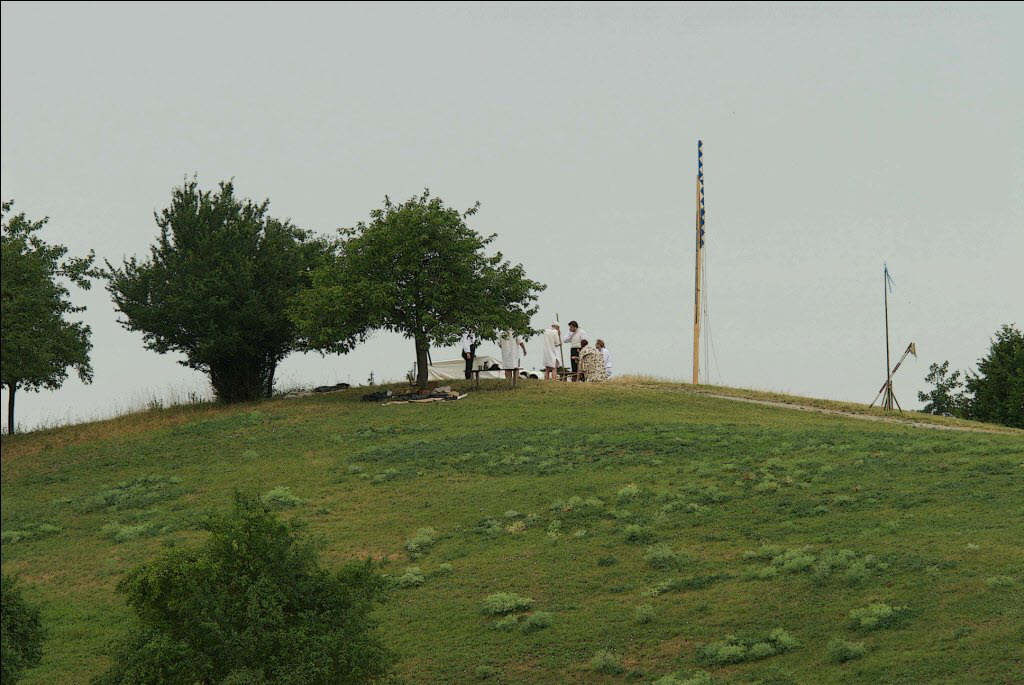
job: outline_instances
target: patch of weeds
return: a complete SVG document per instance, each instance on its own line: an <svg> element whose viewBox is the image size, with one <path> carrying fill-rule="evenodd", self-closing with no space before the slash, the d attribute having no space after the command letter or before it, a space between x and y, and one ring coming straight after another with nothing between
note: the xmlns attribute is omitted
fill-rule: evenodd
<svg viewBox="0 0 1024 685"><path fill-rule="evenodd" d="M553 623L553 614L550 612L538 611L527 616L521 623L521 628L523 632L528 634L534 632L548 628Z"/></svg>
<svg viewBox="0 0 1024 685"><path fill-rule="evenodd" d="M651 685L715 685L716 681L708 672L700 670L688 675L680 673L667 675L654 681Z"/></svg>
<svg viewBox="0 0 1024 685"><path fill-rule="evenodd" d="M153 522L146 522L135 525L123 525L116 523L105 524L101 529L101 534L119 544L145 537L152 537L163 534L170 531L170 527L166 526L160 526Z"/></svg>
<svg viewBox="0 0 1024 685"><path fill-rule="evenodd" d="M744 560L756 560L769 561L783 553L783 548L776 545L764 544L756 550L749 550L744 552L742 556Z"/></svg>
<svg viewBox="0 0 1024 685"><path fill-rule="evenodd" d="M487 665L480 665L474 670L474 675L477 680L485 680L493 678L499 675L499 671L494 667Z"/></svg>
<svg viewBox="0 0 1024 685"><path fill-rule="evenodd" d="M842 663L863 657L867 652L867 648L864 642L855 642L849 641L839 638L835 638L829 642L827 649L827 659L833 663Z"/></svg>
<svg viewBox="0 0 1024 685"><path fill-rule="evenodd" d="M673 551L669 545L664 543L658 543L647 548L644 559L652 568L663 570L672 570L680 568L690 563L690 559L684 553Z"/></svg>
<svg viewBox="0 0 1024 685"><path fill-rule="evenodd" d="M432 528L420 528L413 537L409 538L404 544L404 548L411 558L417 558L427 553L432 546L438 541L438 535L436 530Z"/></svg>
<svg viewBox="0 0 1024 685"><path fill-rule="evenodd" d="M652 588L644 592L644 596L656 596L670 592L675 592L687 590L694 590L703 589L721 580L727 579L731 576L720 574L712 575L698 575L682 578L671 578L659 583Z"/></svg>
<svg viewBox="0 0 1024 685"><path fill-rule="evenodd" d="M626 543L635 545L646 544L653 542L654 538L653 530L645 526L637 524L630 524L625 527L624 532L624 539Z"/></svg>
<svg viewBox="0 0 1024 685"><path fill-rule="evenodd" d="M1006 575L998 575L986 578L986 585L991 589L1003 589L1011 587L1015 585L1016 581L1014 577Z"/></svg>
<svg viewBox="0 0 1024 685"><path fill-rule="evenodd" d="M849 628L861 631L871 631L895 626L904 620L909 612L909 607L903 606L894 607L882 602L878 602L849 611Z"/></svg>
<svg viewBox="0 0 1024 685"><path fill-rule="evenodd" d="M547 537L552 540L557 540L562 535L561 520L555 519L549 523L546 532Z"/></svg>
<svg viewBox="0 0 1024 685"><path fill-rule="evenodd" d="M507 526L506 526L505 530L508 534L512 535L516 535L521 533L525 531L527 527L525 520L520 519L514 521Z"/></svg>
<svg viewBox="0 0 1024 685"><path fill-rule="evenodd" d="M397 478L399 473L395 468L390 468L377 473L371 478L371 483L375 484L379 484L391 481Z"/></svg>
<svg viewBox="0 0 1024 685"><path fill-rule="evenodd" d="M764 545L757 550L745 552L743 556L747 560L763 560L770 556L769 565L761 569L746 572L743 577L749 580L774 578L781 573L790 574L802 574L813 570L813 579L819 583L829 582L839 577L849 585L858 585L866 581L874 574L888 568L888 564L879 560L873 555L861 556L851 550L826 550L818 555L808 546L784 550L772 545Z"/></svg>
<svg viewBox="0 0 1024 685"><path fill-rule="evenodd" d="M506 632L511 632L519 627L520 620L520 616L516 614L512 614L504 617L495 622L492 626L493 629Z"/></svg>
<svg viewBox="0 0 1024 685"><path fill-rule="evenodd" d="M292 508L300 505L305 501L292 493L288 487L280 486L272 489L260 497L262 503L270 509L280 510Z"/></svg>
<svg viewBox="0 0 1024 685"><path fill-rule="evenodd" d="M501 521L492 517L488 517L480 520L474 525L473 530L475 534L487 537L498 537L505 531Z"/></svg>
<svg viewBox="0 0 1024 685"><path fill-rule="evenodd" d="M602 557L597 561L597 565L603 567L611 566L619 562L616 557L610 555Z"/></svg>
<svg viewBox="0 0 1024 685"><path fill-rule="evenodd" d="M524 515L522 513L515 510L507 510L504 514L504 518L508 520L515 520L524 518Z"/></svg>
<svg viewBox="0 0 1024 685"><path fill-rule="evenodd" d="M647 604L637 606L634 610L633 617L635 623L642 624L647 624L652 622L655 615L655 611L653 605Z"/></svg>
<svg viewBox="0 0 1024 685"><path fill-rule="evenodd" d="M74 501L75 510L85 513L120 510L145 507L157 502L181 496L180 479L176 477L149 476L133 480L122 482L112 487Z"/></svg>
<svg viewBox="0 0 1024 685"><path fill-rule="evenodd" d="M17 528L10 528L3 530L0 534L0 544L12 544L36 540L48 537L56 534L60 532L61 528L55 525L44 522L30 522L23 524L17 524Z"/></svg>
<svg viewBox="0 0 1024 685"><path fill-rule="evenodd" d="M624 668L622 667L620 658L611 652L606 650L600 650L591 658L590 665L595 672L612 675L620 674L624 672Z"/></svg>
<svg viewBox="0 0 1024 685"><path fill-rule="evenodd" d="M351 464L347 466L347 473L352 475L364 473L365 470L363 466L356 464Z"/></svg>
<svg viewBox="0 0 1024 685"><path fill-rule="evenodd" d="M727 636L724 641L708 643L697 650L697 658L702 662L714 665L723 665L748 662L766 658L793 650L800 644L795 638L782 628L776 628L767 635L753 638L742 638L735 636Z"/></svg>
<svg viewBox="0 0 1024 685"><path fill-rule="evenodd" d="M439 564L437 568L432 572L430 574L431 577L437 577L450 575L454 572L454 568L452 564L446 562Z"/></svg>
<svg viewBox="0 0 1024 685"><path fill-rule="evenodd" d="M770 666L756 674L756 678L755 685L800 685L794 673L779 666Z"/></svg>
<svg viewBox="0 0 1024 685"><path fill-rule="evenodd" d="M644 491L638 486L636 484L630 483L619 490L616 495L616 498L619 503L625 503L634 501L639 499L644 495Z"/></svg>
<svg viewBox="0 0 1024 685"><path fill-rule="evenodd" d="M404 574L395 578L394 582L397 587L403 589L407 589L421 586L425 582L426 578L419 567L414 567L405 568Z"/></svg>
<svg viewBox="0 0 1024 685"><path fill-rule="evenodd" d="M550 510L561 518L593 518L604 514L604 502L600 499L595 497L585 498L578 496L573 496L567 499L557 499L550 505Z"/></svg>
<svg viewBox="0 0 1024 685"><path fill-rule="evenodd" d="M627 584L617 584L609 587L609 592L617 594L625 593L631 591L636 587L632 584L625 583Z"/></svg>
<svg viewBox="0 0 1024 685"><path fill-rule="evenodd" d="M534 602L532 598L523 597L511 592L498 592L490 595L486 597L480 611L486 615L501 615L529 610Z"/></svg>

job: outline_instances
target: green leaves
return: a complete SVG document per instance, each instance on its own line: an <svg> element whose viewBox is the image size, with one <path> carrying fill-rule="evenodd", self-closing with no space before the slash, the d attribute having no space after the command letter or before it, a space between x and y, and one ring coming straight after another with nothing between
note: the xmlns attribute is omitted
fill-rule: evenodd
<svg viewBox="0 0 1024 685"><path fill-rule="evenodd" d="M173 190L170 205L155 216L160 233L146 260L127 258L120 268L107 263L108 288L118 309L124 316L120 323L129 330L141 331L147 348L159 353L180 352L186 356L185 365L208 373L217 397L228 402L250 400L270 392L275 365L303 343L285 309L294 295L309 285L312 271L328 262L336 244L312 237L308 232L270 216L268 200L258 203L236 197L232 182L221 182L217 191L202 191L194 179Z"/></svg>
<svg viewBox="0 0 1024 685"><path fill-rule="evenodd" d="M505 262L500 252L490 256L484 252L496 236L484 236L469 228L464 221L477 212L479 204L461 214L427 191L398 205L386 198L381 208L370 211L370 221L342 231L343 244L336 260L313 274L313 288L294 297L290 315L310 347L344 352L373 330L390 330L415 340L421 385L426 381L426 351L430 345L452 345L464 331L472 331L484 338L492 338L498 330L511 329L518 333L529 333L537 296L546 286L526 278L523 267Z"/></svg>
<svg viewBox="0 0 1024 685"><path fill-rule="evenodd" d="M41 388L56 389L62 385L71 369L75 369L83 382L90 382L93 376L89 356L91 330L85 323L68 321L67 316L85 310L72 305L66 281L88 290L91 279L99 274L93 267L94 256L91 251L85 258L66 257L68 250L64 245L49 245L36 235L49 220L30 221L24 213L8 216L14 203L7 202L3 204L2 257L0 268L0 301L2 305L0 343L4 353L0 357L0 376L3 384L11 390L9 413L10 429L13 433L13 397L18 388L37 390Z"/></svg>

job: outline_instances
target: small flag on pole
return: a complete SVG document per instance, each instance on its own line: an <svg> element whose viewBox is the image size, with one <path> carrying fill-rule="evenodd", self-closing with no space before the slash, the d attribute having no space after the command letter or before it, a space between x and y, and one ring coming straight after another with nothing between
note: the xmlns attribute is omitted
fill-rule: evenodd
<svg viewBox="0 0 1024 685"><path fill-rule="evenodd" d="M705 208L704 185L702 159L702 141L698 140L698 175L699 197L699 235L700 239L699 244L701 248L704 246L705 226Z"/></svg>

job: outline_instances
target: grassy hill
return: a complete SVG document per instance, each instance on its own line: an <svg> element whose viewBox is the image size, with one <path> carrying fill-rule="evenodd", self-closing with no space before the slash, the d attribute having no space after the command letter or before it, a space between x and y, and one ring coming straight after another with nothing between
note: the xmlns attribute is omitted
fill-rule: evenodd
<svg viewBox="0 0 1024 685"><path fill-rule="evenodd" d="M114 589L123 572L169 545L198 539L193 523L204 510L226 508L235 487L261 492L323 539L322 559L330 567L364 555L382 559L398 586L379 617L386 641L400 654L397 682L468 682L487 676L504 683L649 682L673 672L685 677L702 668L721 683L1024 683L1024 435L954 432L787 410L696 394L669 384L585 386L525 383L514 393L497 384L456 403L387 406L359 403L357 391L236 407L192 406L4 439L2 479L3 571L20 575L27 597L41 607L51 634L43 663L25 683L84 682L105 667L108 640L130 627L128 611ZM533 601L510 618L482 613L486 597L504 591ZM863 645L864 655L837 664L836 638Z"/></svg>

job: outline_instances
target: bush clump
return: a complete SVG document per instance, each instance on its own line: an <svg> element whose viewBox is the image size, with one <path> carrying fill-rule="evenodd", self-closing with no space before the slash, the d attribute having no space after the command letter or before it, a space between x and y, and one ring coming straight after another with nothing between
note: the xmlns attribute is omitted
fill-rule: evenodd
<svg viewBox="0 0 1024 685"><path fill-rule="evenodd" d="M499 673L497 669L488 665L481 665L476 668L474 673L477 680L485 680L496 677Z"/></svg>
<svg viewBox="0 0 1024 685"><path fill-rule="evenodd" d="M827 657L830 662L835 663L842 663L863 657L867 651L865 643L848 641L840 638L835 638L828 643L827 652Z"/></svg>
<svg viewBox="0 0 1024 685"><path fill-rule="evenodd" d="M623 673L624 671L619 657L611 652L606 650L599 650L592 658L590 662L591 667L595 672L612 675Z"/></svg>
<svg viewBox="0 0 1024 685"><path fill-rule="evenodd" d="M12 577L5 574L0 579L0 623L2 623L2 646L0 652L0 683L14 683L22 676L24 671L38 665L42 657L42 645L45 638L39 611L24 600L20 589Z"/></svg>
<svg viewBox="0 0 1024 685"><path fill-rule="evenodd" d="M135 525L124 525L116 523L111 523L104 525L101 529L101 534L119 544L127 542L144 537L150 537L162 534L168 530L166 527L162 527L153 522L145 522Z"/></svg>
<svg viewBox="0 0 1024 685"><path fill-rule="evenodd" d="M651 685L713 685L716 681L708 672L701 670L688 675L684 675L680 673L667 675L654 681Z"/></svg>
<svg viewBox="0 0 1024 685"><path fill-rule="evenodd" d="M639 624L646 624L650 623L654 620L655 610L653 606L649 604L644 604L636 607L634 611L634 621Z"/></svg>
<svg viewBox="0 0 1024 685"><path fill-rule="evenodd" d="M553 615L551 612L537 611L527 616L522 622L522 629L524 633L530 633L550 627L553 621Z"/></svg>
<svg viewBox="0 0 1024 685"><path fill-rule="evenodd" d="M302 504L304 501L292 493L288 487L282 486L278 486L265 493L260 499L263 505L270 509L282 510L296 507Z"/></svg>
<svg viewBox="0 0 1024 685"><path fill-rule="evenodd" d="M684 566L689 562L689 558L684 554L680 552L673 551L669 545L664 543L658 543L647 548L643 559L653 568L663 570L673 570Z"/></svg>
<svg viewBox="0 0 1024 685"><path fill-rule="evenodd" d="M653 542L654 538L654 534L648 527L637 524L630 524L625 527L624 531L625 541L630 544L647 544Z"/></svg>
<svg viewBox="0 0 1024 685"><path fill-rule="evenodd" d="M619 503L627 503L638 499L642 497L644 493L640 487L632 483L625 486L618 491L616 496Z"/></svg>
<svg viewBox="0 0 1024 685"><path fill-rule="evenodd" d="M421 586L425 582L426 578L419 567L407 567L402 575L397 577L394 581L396 586L402 589L406 589Z"/></svg>
<svg viewBox="0 0 1024 685"><path fill-rule="evenodd" d="M901 622L909 612L909 607L903 606L893 607L883 602L869 604L865 607L854 609L849 612L849 627L861 631L871 631L891 627Z"/></svg>
<svg viewBox="0 0 1024 685"><path fill-rule="evenodd" d="M481 612L486 615L502 615L529 610L533 604L534 599L525 597L509 592L498 592L490 595L486 597L481 608Z"/></svg>
<svg viewBox="0 0 1024 685"><path fill-rule="evenodd" d="M413 537L409 539L405 542L404 547L408 554L413 558L417 558L428 552L431 547L437 542L437 531L432 528L420 528Z"/></svg>
<svg viewBox="0 0 1024 685"><path fill-rule="evenodd" d="M20 524L15 528L10 528L3 530L0 534L0 544L10 544L41 539L61 532L61 527L48 523L34 523Z"/></svg>
<svg viewBox="0 0 1024 685"><path fill-rule="evenodd" d="M367 682L384 676L394 658L374 633L373 610L383 598L387 583L367 562L351 564L334 573L321 568L314 543L299 536L297 524L282 522L257 496L236 494L233 510L203 522L211 536L198 548L171 550L131 571L117 586L134 612L136 624L116 649L109 670L94 681L100 685L124 685L141 682L235 683L308 682L314 672L316 682Z"/></svg>
<svg viewBox="0 0 1024 685"><path fill-rule="evenodd" d="M754 661L790 651L800 645L798 641L784 629L776 628L766 636L745 639L735 636L727 636L724 641L708 643L700 648L697 653L698 659L705 663L716 665L724 665Z"/></svg>
<svg viewBox="0 0 1024 685"><path fill-rule="evenodd" d="M122 482L113 487L78 500L75 504L76 509L84 513L121 510L146 507L156 502L176 497L181 494L180 479L176 477L148 476L130 481Z"/></svg>

